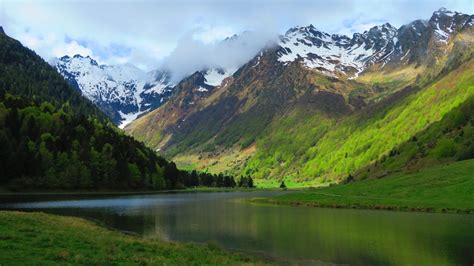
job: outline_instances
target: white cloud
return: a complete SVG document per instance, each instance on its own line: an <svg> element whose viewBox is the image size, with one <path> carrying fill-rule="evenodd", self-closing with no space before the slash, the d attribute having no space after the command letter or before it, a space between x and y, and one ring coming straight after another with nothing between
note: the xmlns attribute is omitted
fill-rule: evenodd
<svg viewBox="0 0 474 266"><path fill-rule="evenodd" d="M44 59L48 61L54 58L59 57L66 55L73 56L77 54L80 54L84 56L90 56L96 59L101 62L101 58L95 55L91 49L81 45L76 41L73 40L68 42L64 41L64 38L58 38L58 36L53 33L49 33L43 36L32 33L30 30L26 30L16 35L15 38L21 40L22 44L40 54Z"/></svg>
<svg viewBox="0 0 474 266"><path fill-rule="evenodd" d="M194 35L193 33L193 38L204 43L208 44L214 42L222 41L222 40L235 34L235 29L234 31L231 27L225 26L215 27L207 26L202 27L204 28L200 28L196 29Z"/></svg>
<svg viewBox="0 0 474 266"><path fill-rule="evenodd" d="M277 34L270 32L245 32L235 37L218 42L206 43L200 40L196 40L193 33L191 32L179 41L175 49L170 55L163 60L162 68L169 70L172 74L175 81L179 80L185 76L189 75L198 70L209 68L235 69L246 63L258 53L263 47L272 45L277 40Z"/></svg>
<svg viewBox="0 0 474 266"><path fill-rule="evenodd" d="M55 57L60 57L66 55L73 56L77 54L79 54L85 56L89 56L94 57L94 55L91 49L82 46L75 41L71 41L70 43L58 43L52 50L52 55Z"/></svg>
<svg viewBox="0 0 474 266"><path fill-rule="evenodd" d="M194 51L202 51L194 47L210 45L227 36L247 30L257 32L284 32L292 26L312 24L323 31L349 33L365 30L378 21L388 22L397 27L416 19L430 17L432 12L442 6L454 10L470 14L474 12L473 0L422 0L418 1L404 0L379 1L375 0L350 1L346 0L239 0L229 1L207 0L179 0L133 1L129 0L111 1L95 1L91 0L73 1L47 0L0 0L0 21L9 35L22 41L46 59L60 52L78 52L90 53L107 63L123 62L127 61L148 70L167 58L173 57L173 51L181 50L183 46L182 42L193 29L201 29L193 32L193 43L189 47ZM129 54L105 54L114 43L130 48ZM81 40L93 41L94 46L84 44ZM347 20L355 21L349 26L343 22ZM67 37L77 42L72 43Z"/></svg>

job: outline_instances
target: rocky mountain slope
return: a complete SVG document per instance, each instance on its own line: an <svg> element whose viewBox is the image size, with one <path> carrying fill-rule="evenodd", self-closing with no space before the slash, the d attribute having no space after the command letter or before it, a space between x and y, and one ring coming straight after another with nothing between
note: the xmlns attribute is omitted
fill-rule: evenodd
<svg viewBox="0 0 474 266"><path fill-rule="evenodd" d="M205 94L196 94L196 85L189 81L198 78L198 74L179 84L167 103L126 126L126 131L168 156L177 159L181 166L211 171L228 171L234 174L252 175L263 180L276 180L287 179L304 184L310 184L340 180L374 162L408 139L434 122L473 94L472 82L473 26L473 16L440 9L428 20L418 20L397 29L387 23L350 37L324 33L312 26L291 28L275 46L263 50L220 85ZM388 123L397 116L406 118L395 123ZM414 113L403 112L407 108Z"/></svg>

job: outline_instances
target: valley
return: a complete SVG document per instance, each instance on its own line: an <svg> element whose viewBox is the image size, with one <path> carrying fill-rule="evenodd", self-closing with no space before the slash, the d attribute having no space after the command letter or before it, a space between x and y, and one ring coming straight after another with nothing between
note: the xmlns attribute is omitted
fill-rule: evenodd
<svg viewBox="0 0 474 266"><path fill-rule="evenodd" d="M432 124L438 121L473 95L472 59L473 45L472 17L445 10L439 10L427 21L415 21L397 29L389 24L374 27L363 34L355 34L352 39L320 32L313 26L289 29L277 47L264 50L208 96L197 95L192 87L193 76L180 86L173 97L161 107L139 118L126 127L125 131L177 162L179 166L213 172L226 172L233 175L252 175L261 184L278 184L283 180L297 187L322 185L339 182L349 176L362 177L361 170L368 169ZM398 171L416 165L406 158L398 164ZM442 158L432 158L431 164L457 159L453 154ZM436 29L447 27L450 34L441 36ZM456 146L458 156L470 144L466 147ZM428 149L432 149L437 143L433 140ZM358 48L361 54L353 55Z"/></svg>
<svg viewBox="0 0 474 266"><path fill-rule="evenodd" d="M261 2L205 3L139 2L77 3L8 1L0 6L0 265L62 264L195 265L473 265L474 256L474 18L470 1L448 5L460 9L434 8L430 1L402 6L397 1L381 4L380 10L364 1L344 2L344 9L329 1L299 2L275 2L260 9ZM258 15L255 21L246 19L263 12L273 19Z"/></svg>

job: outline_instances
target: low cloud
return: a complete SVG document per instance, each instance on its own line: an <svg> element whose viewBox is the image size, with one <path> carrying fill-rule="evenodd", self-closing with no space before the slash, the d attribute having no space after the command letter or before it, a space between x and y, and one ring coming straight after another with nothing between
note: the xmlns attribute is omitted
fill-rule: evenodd
<svg viewBox="0 0 474 266"><path fill-rule="evenodd" d="M276 35L268 31L283 33L295 25L315 25L318 29L331 33L341 33L351 35L355 32L362 32L374 25L388 22L397 27L417 19L426 19L441 6L469 14L474 12L473 0L399 0L385 1L382 5L379 0L362 0L358 1L336 0L241 0L227 1L205 0L200 1L186 0L126 1L94 1L90 0L76 1L43 0L27 1L0 1L0 24L9 35L19 40L47 60L62 53L68 54L79 53L83 55L90 55L100 63L109 64L131 63L146 71L155 69L162 65L175 72L176 80L197 70L208 67L220 67L227 68L238 67L254 56L259 50L274 39ZM242 41L229 44L219 43L224 37L250 29L253 33L241 37ZM188 32L197 27L201 29Z"/></svg>
<svg viewBox="0 0 474 266"><path fill-rule="evenodd" d="M196 36L202 36L200 30L189 33L179 40L175 48L168 57L164 58L161 68L171 72L173 81L177 81L197 71L209 68L236 69L246 63L264 48L272 45L276 42L278 33L260 31L244 32L238 35L232 36L220 41L208 42L196 38Z"/></svg>

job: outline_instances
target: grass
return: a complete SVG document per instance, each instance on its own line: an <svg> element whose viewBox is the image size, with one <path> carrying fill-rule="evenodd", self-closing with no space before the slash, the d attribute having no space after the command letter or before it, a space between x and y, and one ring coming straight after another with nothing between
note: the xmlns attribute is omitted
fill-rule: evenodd
<svg viewBox="0 0 474 266"><path fill-rule="evenodd" d="M392 93L397 90L401 89L415 82L417 75L422 74L426 70L425 67L416 67L413 65L409 65L390 71L373 71L367 72L360 76L357 80L359 82L371 85L376 85L388 88L384 93L378 94L376 98L381 98L387 94Z"/></svg>
<svg viewBox="0 0 474 266"><path fill-rule="evenodd" d="M194 170L209 172L215 174L219 173L223 173L229 170L239 166L251 156L255 153L255 144L250 146L243 149L236 147L230 148L222 152L203 152L198 155L196 154L181 154L173 158L173 161L177 164L178 168L189 171Z"/></svg>
<svg viewBox="0 0 474 266"><path fill-rule="evenodd" d="M474 159L439 166L413 173L400 173L380 179L369 179L356 182L309 190L304 192L292 193L271 198L259 199L253 199L254 202L293 205L301 205L319 207L360 208L414 211L455 212L474 213Z"/></svg>
<svg viewBox="0 0 474 266"><path fill-rule="evenodd" d="M471 60L432 84L378 110L369 111L365 109L341 120L336 123L326 119L318 113L306 118L297 115L295 119L288 117L276 121L270 126L271 130L257 141L257 151L247 162L245 171L259 179L267 178L291 180L298 182L313 181L323 183L331 181L339 181L374 162L390 152L394 148L407 141L433 123L442 119L444 115L454 109L474 95L474 61ZM369 117L366 112L372 112Z"/></svg>
<svg viewBox="0 0 474 266"><path fill-rule="evenodd" d="M317 183L313 181L300 182L296 182L292 180L288 179L286 181L285 179L285 184L288 189L299 189L313 187L317 187L326 186L330 184L328 183ZM281 184L281 181L273 179L255 179L254 181L257 188L262 189L272 189L279 188Z"/></svg>
<svg viewBox="0 0 474 266"><path fill-rule="evenodd" d="M111 264L140 265L148 264L171 265L225 265L245 264L249 265L262 263L235 253L230 253L212 245L181 244L144 239L134 236L127 235L100 227L91 222L78 218L57 216L41 213L32 213L0 211L0 265L38 265L61 264L79 264L90 265Z"/></svg>

